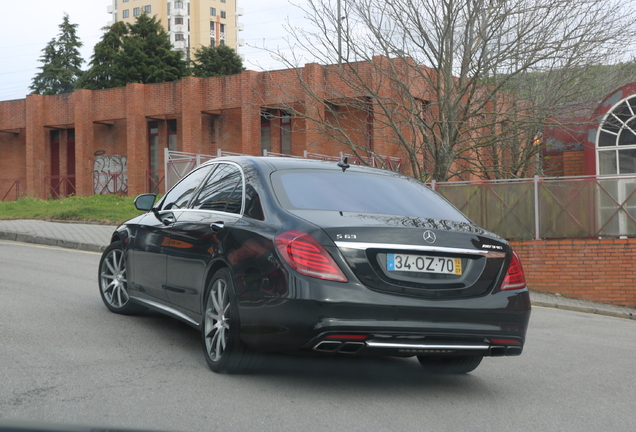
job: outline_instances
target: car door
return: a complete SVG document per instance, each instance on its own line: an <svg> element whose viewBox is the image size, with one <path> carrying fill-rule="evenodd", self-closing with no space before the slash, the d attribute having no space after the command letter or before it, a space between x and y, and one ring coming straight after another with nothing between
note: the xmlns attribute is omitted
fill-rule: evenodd
<svg viewBox="0 0 636 432"><path fill-rule="evenodd" d="M210 262L222 254L221 245L227 233L242 215L244 198L244 175L237 163L219 162L214 170L204 183L197 195L190 204L189 209L181 212L172 226L169 247L165 249L167 256L167 282L165 286L169 301L174 305L200 314L200 306L201 291L205 289L206 270Z"/></svg>
<svg viewBox="0 0 636 432"><path fill-rule="evenodd" d="M169 245L170 237L170 230L179 213L181 208L185 208L203 179L211 170L211 166L203 166L189 174L170 190L158 204L153 212L149 212L140 222L137 226L133 241L129 248L130 260L133 268L131 284L132 288L144 295L163 300L167 300L165 289L167 266L166 249Z"/></svg>

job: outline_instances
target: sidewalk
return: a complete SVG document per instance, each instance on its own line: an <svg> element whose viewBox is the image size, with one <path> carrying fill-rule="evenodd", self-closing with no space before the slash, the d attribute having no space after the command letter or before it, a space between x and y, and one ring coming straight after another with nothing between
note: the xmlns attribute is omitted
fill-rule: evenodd
<svg viewBox="0 0 636 432"><path fill-rule="evenodd" d="M64 223L35 220L0 220L0 240L9 240L28 243L33 243L88 251L101 252L110 244L110 237L117 227L113 226L79 223Z"/></svg>
<svg viewBox="0 0 636 432"><path fill-rule="evenodd" d="M6 240L47 245L96 252L101 252L108 246L112 234L117 227L111 226L81 223L73 223L51 222L35 220L0 220L0 240ZM553 308L636 320L636 308L632 308L596 303L591 301L567 298L552 294L530 291L531 302L533 306Z"/></svg>

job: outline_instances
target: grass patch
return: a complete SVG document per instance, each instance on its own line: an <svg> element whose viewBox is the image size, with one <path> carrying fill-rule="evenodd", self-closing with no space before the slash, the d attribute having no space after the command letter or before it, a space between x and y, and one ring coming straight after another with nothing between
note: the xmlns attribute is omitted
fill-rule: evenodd
<svg viewBox="0 0 636 432"><path fill-rule="evenodd" d="M69 197L57 200L45 200L34 198L23 198L16 201L0 202L0 219L30 219L75 221L96 222L110 224L118 224L142 213L134 208L134 197L129 197L113 195L95 195L88 197Z"/></svg>

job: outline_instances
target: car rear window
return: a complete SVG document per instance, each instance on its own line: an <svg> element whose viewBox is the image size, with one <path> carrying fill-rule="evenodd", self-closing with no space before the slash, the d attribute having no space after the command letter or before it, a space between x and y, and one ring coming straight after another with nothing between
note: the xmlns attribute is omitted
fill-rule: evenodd
<svg viewBox="0 0 636 432"><path fill-rule="evenodd" d="M282 206L290 210L298 209L327 210L364 213L396 215L450 220L464 222L470 221L443 198L421 183L404 177L351 171L301 170L275 172L272 177L275 192Z"/></svg>

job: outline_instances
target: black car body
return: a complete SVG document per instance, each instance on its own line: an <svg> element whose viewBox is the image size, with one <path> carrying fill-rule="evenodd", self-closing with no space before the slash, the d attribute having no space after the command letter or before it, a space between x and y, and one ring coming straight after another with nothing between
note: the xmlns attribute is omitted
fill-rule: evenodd
<svg viewBox="0 0 636 432"><path fill-rule="evenodd" d="M142 306L161 311L200 329L207 362L214 371L238 372L249 368L257 351L306 351L325 353L414 356L428 369L462 373L474 369L484 356L520 355L522 351L530 314L529 294L519 259L505 240L476 226L444 199L416 180L393 172L329 162L287 158L237 157L216 159L199 167L177 184L155 205L153 195L138 196L137 207L148 212L123 224L115 232L99 266L100 291L107 307L117 313L134 313Z"/></svg>

